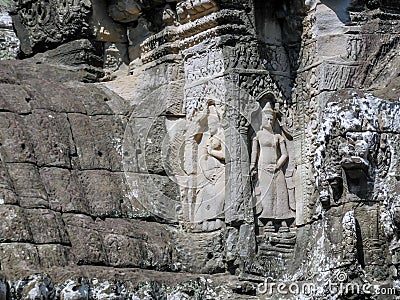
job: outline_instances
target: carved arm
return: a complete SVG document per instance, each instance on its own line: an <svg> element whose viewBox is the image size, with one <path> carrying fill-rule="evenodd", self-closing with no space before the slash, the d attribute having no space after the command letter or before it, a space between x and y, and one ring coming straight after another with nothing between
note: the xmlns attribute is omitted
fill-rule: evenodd
<svg viewBox="0 0 400 300"><path fill-rule="evenodd" d="M276 167L277 170L282 168L285 163L287 162L288 158L288 154L284 138L281 135L279 138L279 143L281 155L277 162Z"/></svg>
<svg viewBox="0 0 400 300"><path fill-rule="evenodd" d="M207 149L209 154L222 161L226 160L225 159L225 148L222 140L215 136L214 137L218 139L219 139L220 143L220 149L213 149L210 144L208 144Z"/></svg>
<svg viewBox="0 0 400 300"><path fill-rule="evenodd" d="M256 162L257 162L257 158L259 150L259 144L257 136L253 138L252 146L251 159L250 169L252 172L255 168Z"/></svg>
<svg viewBox="0 0 400 300"><path fill-rule="evenodd" d="M226 160L225 159L225 152L222 146L222 150L210 149L209 154L213 156L222 161Z"/></svg>

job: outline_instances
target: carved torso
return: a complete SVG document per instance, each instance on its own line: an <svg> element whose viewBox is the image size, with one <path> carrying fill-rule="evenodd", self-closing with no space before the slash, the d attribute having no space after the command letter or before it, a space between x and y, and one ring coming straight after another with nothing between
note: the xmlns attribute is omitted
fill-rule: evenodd
<svg viewBox="0 0 400 300"><path fill-rule="evenodd" d="M280 136L272 133L266 130L262 130L257 133L257 138L259 142L260 148L259 164L268 164L266 165L272 164L276 164L278 157L278 144L280 140Z"/></svg>

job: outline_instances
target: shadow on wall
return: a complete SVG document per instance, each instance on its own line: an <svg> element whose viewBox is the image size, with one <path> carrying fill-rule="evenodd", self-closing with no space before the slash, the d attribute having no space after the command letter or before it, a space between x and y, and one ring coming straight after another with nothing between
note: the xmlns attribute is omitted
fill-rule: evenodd
<svg viewBox="0 0 400 300"><path fill-rule="evenodd" d="M307 12L304 2L304 0L290 0L276 1L254 0L255 19L257 35L260 47L260 55L264 66L271 74L274 80L278 83L279 87L283 92L286 99L290 101L292 91L297 74L298 65L301 48L303 29L303 22Z"/></svg>
<svg viewBox="0 0 400 300"><path fill-rule="evenodd" d="M348 10L349 7L351 3L351 0L321 0L321 3L325 5L334 11L338 18L342 23L347 24L351 22L350 16Z"/></svg>

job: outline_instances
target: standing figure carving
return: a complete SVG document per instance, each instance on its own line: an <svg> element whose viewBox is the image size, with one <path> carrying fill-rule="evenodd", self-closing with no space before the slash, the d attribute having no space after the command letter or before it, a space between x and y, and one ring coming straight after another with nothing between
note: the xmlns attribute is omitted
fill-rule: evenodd
<svg viewBox="0 0 400 300"><path fill-rule="evenodd" d="M280 221L282 227L287 227L287 221L291 219L295 218L295 205L290 203L290 199L288 189L284 172L284 168L289 158L284 136L274 130L276 118L275 113L268 101L262 112L262 118L261 127L254 138L252 144L251 164L250 168L253 175L257 173L255 190L256 208L256 214L259 220L268 226L272 226L274 221Z"/></svg>
<svg viewBox="0 0 400 300"><path fill-rule="evenodd" d="M225 195L224 191L225 185L225 142L224 131L220 124L220 120L214 105L209 106L208 123L208 132L203 135L204 140L202 144L202 151L199 151L200 156L199 161L199 168L201 173L199 177L198 188L198 192L194 209L194 221L197 225L197 229L204 231L211 231L221 228L223 224L223 215L225 199Z"/></svg>

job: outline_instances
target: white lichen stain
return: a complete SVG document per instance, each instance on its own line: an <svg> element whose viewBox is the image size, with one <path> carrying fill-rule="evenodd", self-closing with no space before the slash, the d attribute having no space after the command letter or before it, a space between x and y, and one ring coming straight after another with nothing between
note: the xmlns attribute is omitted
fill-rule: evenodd
<svg viewBox="0 0 400 300"><path fill-rule="evenodd" d="M113 138L112 141L112 143L117 153L122 157L123 155L123 147L121 141L123 141L119 138Z"/></svg>
<svg viewBox="0 0 400 300"><path fill-rule="evenodd" d="M124 196L129 199L131 201L136 198L138 198L139 194L139 190L137 189L133 189Z"/></svg>
<svg viewBox="0 0 400 300"><path fill-rule="evenodd" d="M100 284L92 289L93 297L95 299L101 300L104 299L113 299L117 298L117 296L112 290L114 289L109 281L106 281L101 283Z"/></svg>
<svg viewBox="0 0 400 300"><path fill-rule="evenodd" d="M80 285L79 283L74 281L74 280L69 279L64 283L65 287L61 290L60 295L61 299L66 300L72 300L87 299L88 297L88 291L84 289L81 289L77 290L77 289Z"/></svg>

